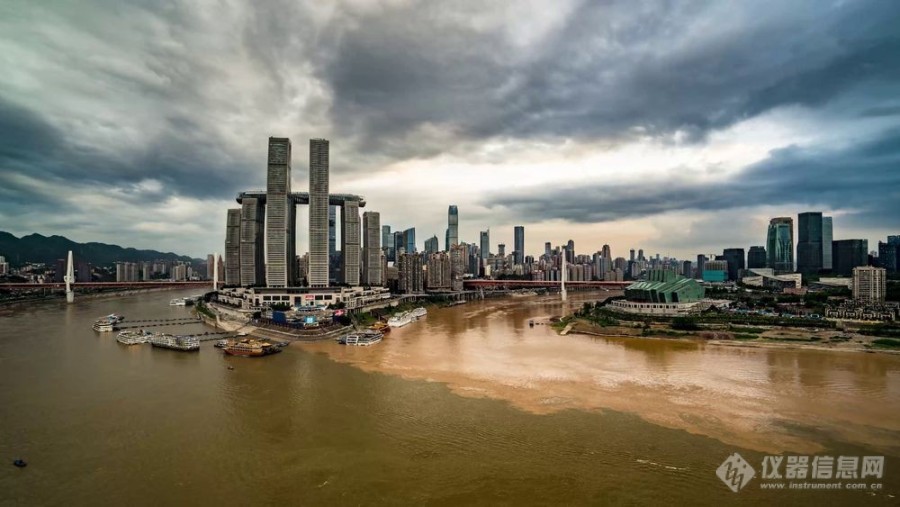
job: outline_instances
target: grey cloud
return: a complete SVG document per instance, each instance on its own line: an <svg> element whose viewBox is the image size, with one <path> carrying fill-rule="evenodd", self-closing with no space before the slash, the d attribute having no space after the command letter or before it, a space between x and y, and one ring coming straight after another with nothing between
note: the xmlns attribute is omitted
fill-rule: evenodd
<svg viewBox="0 0 900 507"><path fill-rule="evenodd" d="M347 31L323 71L335 94L333 118L341 135L356 138L362 148L394 151L396 156L426 156L442 151L419 138L406 137L419 126L437 122L454 131L457 142L494 137L623 139L635 134L665 136L678 132L698 141L710 130L724 127L782 105L799 104L818 107L843 94L858 93L860 83L900 83L900 41L895 32L900 19L900 4L885 2L863 2L841 7L801 2L733 5L730 13L719 4L694 3L682 4L648 3L645 9L633 2L584 2L557 30L526 54L495 32L484 33L466 24L434 24L439 7L428 1L357 21L362 29ZM454 150L453 139L442 150Z"/></svg>
<svg viewBox="0 0 900 507"><path fill-rule="evenodd" d="M900 3L868 1L831 5L815 1L745 3L605 1L580 3L542 36L525 45L506 30L548 15L506 2L386 2L384 6L304 3L287 0L218 6L214 13L187 2L150 3L101 0L72 3L21 2L0 23L0 48L10 48L11 69L0 77L0 215L67 211L16 178L26 176L83 188L131 188L148 177L161 181L169 194L201 199L225 199L238 190L263 186L266 136L283 135L295 138L295 181L303 181L306 136L332 138L335 174L378 170L392 162L447 153L478 158L482 143L494 139L553 141L567 138L593 146L609 146L640 135L702 142L708 133L784 105L799 104L825 110L839 100L853 107L834 112L835 122L864 116L888 120L897 115L896 89L900 82ZM540 196L501 196L498 202L538 219L559 216L578 221L615 220L625 209L630 216L644 216L677 208L715 210L753 201L741 193L750 193L761 202L785 202L793 193L772 188L780 184L804 185L804 198L840 203L843 188L861 188L838 170L848 165L881 179L879 202L895 181L886 169L896 150L894 137L828 159L831 155L794 149L775 153L767 163L752 167L735 184L740 190L666 183L666 189L617 187L618 201L602 187L584 189L572 202L547 207ZM806 166L814 163L830 175L818 181ZM137 205L159 196L134 193L128 196ZM31 19L41 19L41 31L30 30ZM561 9L560 2L548 2L543 9ZM858 220L876 220L859 211ZM32 89L20 83L41 83Z"/></svg>
<svg viewBox="0 0 900 507"><path fill-rule="evenodd" d="M675 211L689 210L714 212L745 207L788 204L849 210L848 223L869 226L896 226L900 208L900 128L886 132L876 139L844 149L825 147L805 148L791 147L773 151L767 159L746 168L728 180L717 183L692 183L687 178L647 181L636 184L597 183L592 185L553 189L544 188L521 191L514 194L502 193L486 197L483 204L537 221L555 218L582 223L592 223L644 217Z"/></svg>

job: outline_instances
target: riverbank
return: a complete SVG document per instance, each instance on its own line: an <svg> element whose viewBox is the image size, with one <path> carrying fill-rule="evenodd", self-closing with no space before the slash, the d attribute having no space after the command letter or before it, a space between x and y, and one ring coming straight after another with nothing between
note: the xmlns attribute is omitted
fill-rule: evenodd
<svg viewBox="0 0 900 507"><path fill-rule="evenodd" d="M582 318L564 321L566 335L579 334L607 338L621 338L690 341L728 347L800 349L823 351L856 352L900 355L900 341L887 337L870 336L834 329L734 327L730 329L700 329L688 331L679 331L662 324L643 325L638 323L629 323L632 325L601 325Z"/></svg>
<svg viewBox="0 0 900 507"><path fill-rule="evenodd" d="M183 290L185 287L176 287L161 287L134 289L133 288L118 290L120 289L108 289L101 292L92 292L88 293L76 291L75 295L76 301L83 299L98 300L118 298L146 293L150 293L162 291ZM54 291L48 294L39 296L17 299L0 299L0 307L13 307L17 305L48 301L65 300L65 291Z"/></svg>

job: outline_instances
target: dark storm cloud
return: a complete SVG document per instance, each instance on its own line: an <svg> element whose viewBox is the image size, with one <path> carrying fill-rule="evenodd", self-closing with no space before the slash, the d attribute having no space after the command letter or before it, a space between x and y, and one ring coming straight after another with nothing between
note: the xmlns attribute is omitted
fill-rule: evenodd
<svg viewBox="0 0 900 507"><path fill-rule="evenodd" d="M896 90L900 84L900 2L770 2L502 1L272 2L217 4L215 10L179 0L163 3L98 0L73 3L20 2L5 10L0 20L0 55L0 216L67 212L48 189L119 191L121 200L142 210L166 196L227 200L236 190L263 186L267 135L294 138L294 181L304 178L305 138L331 137L334 174L378 172L391 163L446 154L478 163L503 164L521 154L512 151L533 141L547 147L566 139L578 153L636 139L704 145L708 134L784 106L803 105L830 119L823 129L841 129L844 122L862 118L885 125L899 123ZM667 185L666 201L646 199L640 188L619 188L622 203L641 216L676 208L716 210L742 200L725 189ZM606 198L602 187L548 212L548 216L608 220L620 215L590 205ZM774 153L769 161L782 171L808 175L807 161L828 166L828 155L796 149ZM764 185L739 178L739 184L765 204L789 197ZM539 192L533 199L504 195L502 203L534 213L543 206ZM864 160L885 167L860 149L840 152L849 166ZM779 183L784 177L757 166L744 172ZM836 172L832 182L857 188ZM815 195L831 198L834 191L822 186ZM159 194L141 182L161 182Z"/></svg>
<svg viewBox="0 0 900 507"><path fill-rule="evenodd" d="M418 3L358 20L359 28L346 31L331 61L324 66L324 75L335 93L333 118L342 136L355 136L363 148L387 150L399 157L428 155L453 149L453 143L495 137L531 138L626 139L633 135L667 136L677 132L689 139L701 140L707 133L783 105L822 106L841 94L867 93L857 88L864 83L900 83L900 4L893 2L860 2L834 7L819 2L739 3L726 10L722 4L629 2L583 2L560 25L532 47L521 49L495 31L486 32L466 23L438 23L444 7L436 2ZM453 138L436 145L415 128L436 123L453 132ZM860 96L863 107L895 94L887 89L882 96Z"/></svg>
<svg viewBox="0 0 900 507"><path fill-rule="evenodd" d="M730 179L714 183L691 183L689 179L670 176L630 184L600 183L555 189L542 188L513 195L503 194L486 197L484 204L493 208L508 208L513 214L537 221L555 218L584 223L602 222L645 217L676 211L718 211L766 205L800 205L819 208L853 210L847 221L856 225L896 227L900 209L900 128L873 140L844 149L792 147L776 150L766 159L745 169Z"/></svg>
<svg viewBox="0 0 900 507"><path fill-rule="evenodd" d="M221 152L218 140L209 138L200 127L188 119L173 117L168 122L171 128L166 134L148 140L145 150L135 153L109 153L90 146L83 146L70 143L63 132L51 125L38 114L0 99L0 179L3 183L4 206L45 204L34 199L44 199L26 184L16 183L14 176L18 174L39 181L54 181L63 185L96 185L97 190L109 192L116 186L134 185L146 179L156 179L165 185L170 193L205 198L231 194L235 184L230 178L243 164L235 160L230 160ZM135 198L158 199L159 196L136 194ZM57 211L60 202L54 199Z"/></svg>

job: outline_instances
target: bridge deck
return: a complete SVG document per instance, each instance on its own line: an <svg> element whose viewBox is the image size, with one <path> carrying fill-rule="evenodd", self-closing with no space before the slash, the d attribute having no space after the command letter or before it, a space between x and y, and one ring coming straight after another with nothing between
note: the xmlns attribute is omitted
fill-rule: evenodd
<svg viewBox="0 0 900 507"><path fill-rule="evenodd" d="M352 194L329 194L329 205L341 205L348 201L354 201L358 202L359 207L365 207L366 203L364 197ZM245 191L237 194L236 201L240 204L244 197L255 198L265 203L266 197L266 191ZM295 205L308 205L310 197L308 192L292 192L290 195Z"/></svg>

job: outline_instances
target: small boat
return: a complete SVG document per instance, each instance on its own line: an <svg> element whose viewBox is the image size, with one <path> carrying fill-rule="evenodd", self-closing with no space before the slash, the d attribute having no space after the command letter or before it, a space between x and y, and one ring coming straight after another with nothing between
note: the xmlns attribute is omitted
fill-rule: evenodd
<svg viewBox="0 0 900 507"><path fill-rule="evenodd" d="M426 316L427 314L427 310L423 307L419 307L417 308L416 308L410 312L411 317L416 320Z"/></svg>
<svg viewBox="0 0 900 507"><path fill-rule="evenodd" d="M183 298L173 298L175 299L171 299L169 305L172 306L186 306L186 300Z"/></svg>
<svg viewBox="0 0 900 507"><path fill-rule="evenodd" d="M152 333L142 330L137 331L129 330L123 330L117 336L117 342L127 345L131 345L148 343L153 335Z"/></svg>
<svg viewBox="0 0 900 507"><path fill-rule="evenodd" d="M13 461L13 465L20 468L23 468L27 466L27 462L21 459L17 459Z"/></svg>
<svg viewBox="0 0 900 507"><path fill-rule="evenodd" d="M530 327L534 327L534 325L535 325L533 320L529 320L529 325Z"/></svg>
<svg viewBox="0 0 900 507"><path fill-rule="evenodd" d="M109 315L105 317L105 318L114 323L119 323L125 320L125 317L114 313L113 313Z"/></svg>
<svg viewBox="0 0 900 507"><path fill-rule="evenodd" d="M377 321L372 325L367 328L369 330L384 333L389 333L391 329L389 325L381 321Z"/></svg>
<svg viewBox="0 0 900 507"><path fill-rule="evenodd" d="M215 348L225 348L223 347L227 346L227 339L224 339L217 341L214 345Z"/></svg>

